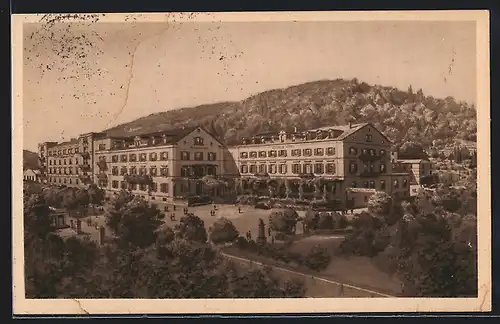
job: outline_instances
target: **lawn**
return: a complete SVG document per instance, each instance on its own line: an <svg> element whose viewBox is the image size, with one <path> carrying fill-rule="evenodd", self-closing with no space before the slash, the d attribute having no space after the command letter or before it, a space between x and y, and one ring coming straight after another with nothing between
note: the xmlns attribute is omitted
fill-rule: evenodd
<svg viewBox="0 0 500 324"><path fill-rule="evenodd" d="M401 289L400 282L395 278L382 271L373 263L371 258L362 256L351 256L347 257L335 255L334 252L343 240L341 237L330 237L312 236L295 242L291 247L292 250L305 255L313 246L318 245L326 248L330 253L332 258L328 267L319 274L348 284L351 284L365 288L383 292L390 294L401 294Z"/></svg>
<svg viewBox="0 0 500 324"><path fill-rule="evenodd" d="M375 266L371 259L367 257L356 256L346 257L334 255L334 251L343 240L343 235L326 236L314 235L296 241L291 245L289 249L304 255L308 253L313 246L318 245L327 248L331 255L331 261L327 268L319 272L312 272L306 269L300 269L249 252L239 250L234 247L226 250L227 253L238 256L248 258L265 263L290 269L295 269L296 271L313 274L329 279L351 285L384 293L391 295L398 295L401 293L400 288L400 282ZM360 296L360 291L353 291L352 294Z"/></svg>

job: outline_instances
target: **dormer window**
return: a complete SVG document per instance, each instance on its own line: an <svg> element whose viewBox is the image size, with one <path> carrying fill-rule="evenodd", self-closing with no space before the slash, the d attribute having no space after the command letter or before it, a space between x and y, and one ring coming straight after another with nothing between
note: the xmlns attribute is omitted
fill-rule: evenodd
<svg viewBox="0 0 500 324"><path fill-rule="evenodd" d="M167 142L167 137L164 133L162 136L162 140L163 144L166 144Z"/></svg>
<svg viewBox="0 0 500 324"><path fill-rule="evenodd" d="M203 137L194 137L193 141L193 145L200 146L204 145L203 142Z"/></svg>

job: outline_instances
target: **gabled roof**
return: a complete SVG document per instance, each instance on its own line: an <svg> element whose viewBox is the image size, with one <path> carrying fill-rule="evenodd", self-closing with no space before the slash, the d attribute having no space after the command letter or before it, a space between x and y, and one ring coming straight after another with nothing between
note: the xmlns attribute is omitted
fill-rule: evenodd
<svg viewBox="0 0 500 324"><path fill-rule="evenodd" d="M126 140L133 140L136 136L142 138L152 137L155 136L160 137L164 135L167 136L167 143L159 143L159 145L174 145L197 129L201 129L214 138L219 144L224 145L220 139L215 135L207 130L203 127L199 126L193 126L189 127L184 127L176 129L169 129L169 130L153 132L149 133L139 134L128 136L111 136L107 138Z"/></svg>
<svg viewBox="0 0 500 324"><path fill-rule="evenodd" d="M392 144L394 142L389 139L389 138L379 130L371 123L357 123L359 124L343 125L342 126L326 127L329 129L337 129L343 131L341 135L336 138L336 140L342 140L355 133L363 128L367 126L370 126L378 132L388 143Z"/></svg>

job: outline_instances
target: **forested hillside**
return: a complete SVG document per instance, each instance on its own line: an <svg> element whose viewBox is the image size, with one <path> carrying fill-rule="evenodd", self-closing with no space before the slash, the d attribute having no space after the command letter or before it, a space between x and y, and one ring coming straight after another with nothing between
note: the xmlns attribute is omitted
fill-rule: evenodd
<svg viewBox="0 0 500 324"><path fill-rule="evenodd" d="M153 114L107 130L110 135L120 136L138 134L200 124L217 134L229 145L238 143L240 138L265 131L293 130L294 126L301 130L317 127L355 122L371 122L398 144L410 141L420 144L425 148L434 140L442 141L444 145L459 139L475 141L477 128L475 106L462 102L458 102L450 97L439 99L427 96L421 90L415 91L410 86L406 91L378 85L369 85L356 79L350 80L337 79L316 81L290 87L263 92L239 102L224 102L174 110Z"/></svg>
<svg viewBox="0 0 500 324"><path fill-rule="evenodd" d="M37 153L27 150L23 150L23 169L38 169L38 157Z"/></svg>

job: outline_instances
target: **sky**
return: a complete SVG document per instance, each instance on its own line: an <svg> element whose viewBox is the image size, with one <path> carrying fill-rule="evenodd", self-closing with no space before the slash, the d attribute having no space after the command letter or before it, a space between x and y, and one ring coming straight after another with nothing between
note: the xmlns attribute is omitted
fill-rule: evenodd
<svg viewBox="0 0 500 324"><path fill-rule="evenodd" d="M474 22L375 21L366 22L185 22L181 24L163 23L96 23L89 25L74 24L48 28L41 24L30 24L24 26L23 109L23 148L36 152L39 141L64 141L83 133L98 131L151 114L168 110L222 101L242 100L255 93L321 79L355 78L368 83L397 87L406 90L410 84L415 91L422 87L424 94L443 98L449 96L472 103L476 103L476 31Z"/></svg>

